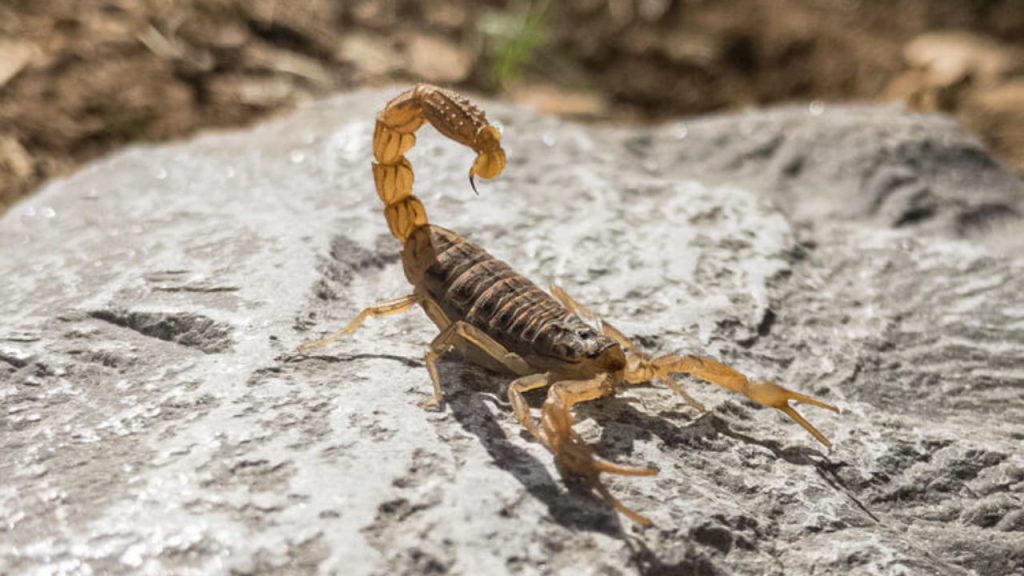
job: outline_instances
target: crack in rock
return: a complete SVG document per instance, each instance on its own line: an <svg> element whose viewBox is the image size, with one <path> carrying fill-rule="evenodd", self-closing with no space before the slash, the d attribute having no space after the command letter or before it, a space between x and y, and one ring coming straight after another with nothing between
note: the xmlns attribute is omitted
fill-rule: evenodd
<svg viewBox="0 0 1024 576"><path fill-rule="evenodd" d="M131 330L148 337L178 344L182 346L198 349L207 354L228 352L233 348L232 330L229 325L196 313L170 313L131 311L119 309L107 309L88 312L90 317Z"/></svg>

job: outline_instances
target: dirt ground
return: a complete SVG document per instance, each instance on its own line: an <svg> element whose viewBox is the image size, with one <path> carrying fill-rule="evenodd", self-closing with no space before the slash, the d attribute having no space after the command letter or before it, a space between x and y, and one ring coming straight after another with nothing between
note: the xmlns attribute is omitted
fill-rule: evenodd
<svg viewBox="0 0 1024 576"><path fill-rule="evenodd" d="M200 129L242 125L330 92L383 83L424 80L524 101L546 111L589 120L639 121L795 100L826 102L883 98L901 100L915 108L956 114L1004 161L1024 172L1024 6L1018 0L904 0L726 0L713 2L673 0L441 1L117 0L8 0L0 5L0 210L48 180L127 143L160 141L185 136Z"/></svg>

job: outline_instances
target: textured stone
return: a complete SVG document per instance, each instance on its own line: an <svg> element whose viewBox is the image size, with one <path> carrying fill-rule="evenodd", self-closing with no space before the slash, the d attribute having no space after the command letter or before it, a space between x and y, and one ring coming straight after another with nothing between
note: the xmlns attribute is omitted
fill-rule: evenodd
<svg viewBox="0 0 1024 576"><path fill-rule="evenodd" d="M1024 277L1020 255L1022 186L947 120L867 107L787 108L646 129L586 128L491 103L486 106L504 125L510 165L474 198L464 178L472 155L426 130L411 157L431 219L473 238L539 282L557 282L654 352L701 351L841 405L843 414L803 410L837 445L825 454L799 426L715 387L683 382L712 412L700 416L661 387L640 387L578 409L578 430L612 461L661 468L655 478L608 478L612 491L656 523L650 529L631 525L580 486L562 483L546 451L523 434L504 399L508 378L451 360L441 365L448 406L440 414L416 406L431 390L421 357L435 330L420 312L370 322L349 339L307 358L294 354L297 344L341 325L367 304L409 291L371 185L368 148L374 114L392 93L364 92L311 105L288 118L241 133L213 135L172 146L130 149L53 185L8 212L0 223L0 399L0 573L210 571L371 574L568 574L1019 573L1024 571L1024 457Z"/></svg>

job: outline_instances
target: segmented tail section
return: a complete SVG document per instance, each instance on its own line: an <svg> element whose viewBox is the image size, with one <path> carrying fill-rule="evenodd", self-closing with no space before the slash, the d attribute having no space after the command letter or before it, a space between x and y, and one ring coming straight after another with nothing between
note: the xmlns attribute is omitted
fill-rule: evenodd
<svg viewBox="0 0 1024 576"><path fill-rule="evenodd" d="M505 164L505 154L501 147L499 130L487 122L485 113L464 97L450 90L426 84L419 84L391 100L377 118L373 141L374 162L373 171L377 192L385 206L384 213L392 234L404 243L416 228L428 223L425 208L412 191L414 178L411 165L404 155L415 145L415 133L424 122L428 122L443 135L474 150L478 154L468 174L475 191L474 177L493 178L500 174Z"/></svg>

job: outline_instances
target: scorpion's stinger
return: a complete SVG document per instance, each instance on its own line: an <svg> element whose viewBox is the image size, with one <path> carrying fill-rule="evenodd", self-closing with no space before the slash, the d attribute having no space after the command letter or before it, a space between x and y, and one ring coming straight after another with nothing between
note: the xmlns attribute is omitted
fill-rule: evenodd
<svg viewBox="0 0 1024 576"><path fill-rule="evenodd" d="M415 143L415 133L424 122L429 122L443 135L474 150L477 156L469 171L470 185L477 194L474 177L491 178L498 176L505 166L505 155L500 144L500 132L487 121L485 113L463 97L447 89L425 84L418 84L390 101L377 118L373 141L373 173L378 194L385 205L385 217L394 236L404 243L415 229L429 223L423 205L413 194L413 174L411 166L404 155Z"/></svg>
<svg viewBox="0 0 1024 576"><path fill-rule="evenodd" d="M500 146L500 131L492 125L485 125L477 132L473 148L478 151L478 155L469 171L469 180L474 193L479 196L475 183L475 175L487 179L493 178L499 175L505 166L506 158L504 151Z"/></svg>

